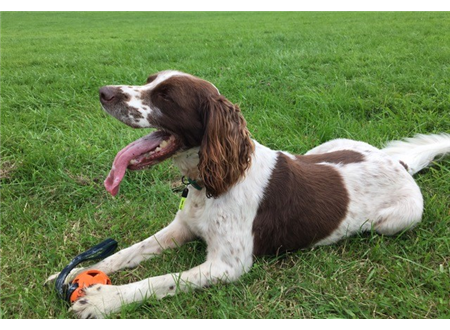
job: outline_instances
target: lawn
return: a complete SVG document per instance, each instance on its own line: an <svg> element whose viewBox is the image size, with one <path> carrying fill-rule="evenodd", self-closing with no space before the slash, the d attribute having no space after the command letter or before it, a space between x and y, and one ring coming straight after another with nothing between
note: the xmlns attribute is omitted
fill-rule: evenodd
<svg viewBox="0 0 450 330"><path fill-rule="evenodd" d="M145 133L125 126L102 111L98 99L98 88L107 84L143 84L149 74L166 69L175 69L191 73L213 82L228 99L240 105L254 138L269 147L300 153L330 139L349 138L365 141L380 147L386 141L423 133L450 132L450 14L445 12L324 13L264 12L153 13L9 12L1 15L1 318L72 318L66 306L56 295L53 286L43 286L45 279L65 266L73 257L108 237L116 239L121 247L126 247L151 235L172 220L181 195L171 189L182 184L180 175L169 161L147 171L128 173L116 198L111 198L102 185L118 150ZM367 234L349 238L336 245L304 250L276 257L257 258L251 271L234 284L217 286L125 308L111 318L450 318L450 163L449 158L418 174L416 178L424 194L425 206L423 222L413 230L394 237ZM121 284L152 276L184 270L201 263L205 257L205 244L196 241L145 263L136 268L111 275L112 283Z"/></svg>

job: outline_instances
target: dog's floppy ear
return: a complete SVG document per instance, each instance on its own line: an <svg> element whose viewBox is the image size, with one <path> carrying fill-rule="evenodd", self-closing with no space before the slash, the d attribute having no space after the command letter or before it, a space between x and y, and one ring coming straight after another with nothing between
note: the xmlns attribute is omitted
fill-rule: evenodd
<svg viewBox="0 0 450 330"><path fill-rule="evenodd" d="M199 167L200 177L204 184L207 192L207 196L216 198L225 192L242 178L244 177L246 170L251 166L251 156L254 150L254 145L249 132L246 126L246 122L240 111L239 107L233 104L221 95L209 97L203 109L204 113L204 118L205 132L201 144L199 154Z"/></svg>

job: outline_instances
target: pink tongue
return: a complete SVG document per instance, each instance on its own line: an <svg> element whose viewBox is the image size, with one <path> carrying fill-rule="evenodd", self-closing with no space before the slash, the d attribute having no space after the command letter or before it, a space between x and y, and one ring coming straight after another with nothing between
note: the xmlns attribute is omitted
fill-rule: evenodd
<svg viewBox="0 0 450 330"><path fill-rule="evenodd" d="M113 163L112 168L104 183L106 189L113 197L118 193L120 184L124 176L130 161L140 155L155 149L163 140L165 134L158 131L156 131L137 140L131 143L123 149L117 154Z"/></svg>

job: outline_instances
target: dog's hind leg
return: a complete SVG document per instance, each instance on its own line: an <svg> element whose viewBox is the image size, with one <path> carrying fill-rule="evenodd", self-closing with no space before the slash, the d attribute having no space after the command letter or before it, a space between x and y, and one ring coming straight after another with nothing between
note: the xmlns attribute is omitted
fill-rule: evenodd
<svg viewBox="0 0 450 330"><path fill-rule="evenodd" d="M409 193L408 197L400 198L396 201L392 201L392 203L379 211L377 219L373 224L375 231L381 234L388 235L393 235L405 230L413 229L421 220L423 211L423 199L418 187L410 187L412 188Z"/></svg>

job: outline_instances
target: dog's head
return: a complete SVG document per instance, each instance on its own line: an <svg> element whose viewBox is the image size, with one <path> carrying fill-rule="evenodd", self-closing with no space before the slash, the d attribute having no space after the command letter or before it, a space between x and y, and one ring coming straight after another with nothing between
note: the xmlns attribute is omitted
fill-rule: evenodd
<svg viewBox="0 0 450 330"><path fill-rule="evenodd" d="M217 197L226 191L243 177L250 164L254 146L239 107L233 104L220 94L216 87L210 83L197 77L176 71L165 71L149 76L146 84L142 86L105 86L100 89L100 102L107 112L124 123L134 128L155 128L155 131L130 144L117 154L110 174L105 182L106 189L113 195L117 194L120 183L127 169L136 170L147 168L188 149L199 147L199 159L198 168L199 176L198 180L204 185L208 196Z"/></svg>

